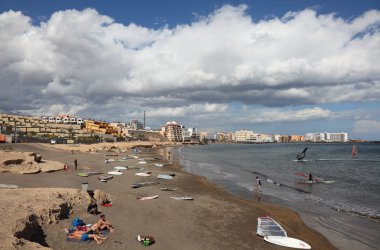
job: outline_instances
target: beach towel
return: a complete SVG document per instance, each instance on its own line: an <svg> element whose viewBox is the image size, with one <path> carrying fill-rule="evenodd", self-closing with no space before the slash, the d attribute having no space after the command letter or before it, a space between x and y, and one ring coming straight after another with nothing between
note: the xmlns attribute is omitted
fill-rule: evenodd
<svg viewBox="0 0 380 250"><path fill-rule="evenodd" d="M93 239L89 239L85 241L84 241L77 239L75 239L67 237L65 240L67 242L71 242L82 243L89 244L92 240Z"/></svg>
<svg viewBox="0 0 380 250"><path fill-rule="evenodd" d="M108 203L104 204L101 204L101 206L107 207L111 207L114 205L111 203L106 204Z"/></svg>

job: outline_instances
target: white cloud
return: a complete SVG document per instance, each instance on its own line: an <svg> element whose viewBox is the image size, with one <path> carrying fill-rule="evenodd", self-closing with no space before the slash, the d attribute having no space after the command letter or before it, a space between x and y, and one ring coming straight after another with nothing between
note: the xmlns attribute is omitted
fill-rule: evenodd
<svg viewBox="0 0 380 250"><path fill-rule="evenodd" d="M256 111L251 111L248 117L242 119L251 121L253 123L258 123L281 122L291 122L304 121L320 119L334 118L333 112L329 110L323 109L319 107L312 108L308 108L299 110L293 110L271 109L264 109Z"/></svg>
<svg viewBox="0 0 380 250"><path fill-rule="evenodd" d="M378 133L379 130L380 132L380 121L370 120L357 120L359 121L355 121L353 132L359 134L374 134Z"/></svg>
<svg viewBox="0 0 380 250"><path fill-rule="evenodd" d="M85 115L98 115L103 114L103 118L119 117L123 119L123 114L135 115L147 109L152 116L183 116L198 112L202 115L222 112L236 112L227 107L231 103L252 104L276 107L303 104L380 101L380 11L373 10L351 20L345 20L332 14L321 15L310 9L285 14L282 18L276 17L255 22L246 13L246 5L234 6L226 5L205 17L201 17L192 23L171 28L163 27L157 29L144 27L133 23L124 25L92 9L59 11L37 26L32 24L30 18L19 12L8 11L0 14L0 109L7 111L28 110L32 113L51 112L76 112ZM298 111L270 110L252 116L252 122L283 121L290 119L303 120L325 118L332 114L329 110L315 108Z"/></svg>

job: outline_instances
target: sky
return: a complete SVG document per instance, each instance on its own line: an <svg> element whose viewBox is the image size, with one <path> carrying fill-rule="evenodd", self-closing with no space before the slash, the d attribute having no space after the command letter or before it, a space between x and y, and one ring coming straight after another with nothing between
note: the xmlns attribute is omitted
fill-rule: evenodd
<svg viewBox="0 0 380 250"><path fill-rule="evenodd" d="M303 0L231 1L202 0L186 1L111 1L107 0L58 1L38 0L32 1L0 0L0 113L14 113L32 115L50 115L65 114L113 122L128 122L133 119L143 120L143 112L146 111L146 126L156 130L168 121L175 121L188 127L195 127L200 131L234 131L245 129L260 133L301 134L312 132L348 132L350 139L380 140L380 0L323 1Z"/></svg>

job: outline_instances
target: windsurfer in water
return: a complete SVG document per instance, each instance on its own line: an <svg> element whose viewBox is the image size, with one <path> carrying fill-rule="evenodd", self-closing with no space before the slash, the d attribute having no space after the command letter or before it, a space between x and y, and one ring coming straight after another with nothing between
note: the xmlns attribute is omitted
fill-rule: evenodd
<svg viewBox="0 0 380 250"><path fill-rule="evenodd" d="M314 181L313 177L310 171L309 176L309 181Z"/></svg>
<svg viewBox="0 0 380 250"><path fill-rule="evenodd" d="M356 145L353 145L352 152L352 158L357 158L357 154L358 154Z"/></svg>

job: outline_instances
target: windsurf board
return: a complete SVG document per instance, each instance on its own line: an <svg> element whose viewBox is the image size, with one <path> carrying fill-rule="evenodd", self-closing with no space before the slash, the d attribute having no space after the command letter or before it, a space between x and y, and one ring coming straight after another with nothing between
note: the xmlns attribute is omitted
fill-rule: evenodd
<svg viewBox="0 0 380 250"><path fill-rule="evenodd" d="M21 188L17 185L11 184L10 184L0 184L0 188L11 189Z"/></svg>
<svg viewBox="0 0 380 250"><path fill-rule="evenodd" d="M149 177L150 175L151 174L144 173L137 173L135 174L136 176Z"/></svg>
<svg viewBox="0 0 380 250"><path fill-rule="evenodd" d="M311 246L305 242L294 238L281 236L266 236L265 235L264 240L270 243L286 247L301 249L311 249Z"/></svg>
<svg viewBox="0 0 380 250"><path fill-rule="evenodd" d="M122 172L114 171L109 171L108 174L113 175L122 175L123 173Z"/></svg>
<svg viewBox="0 0 380 250"><path fill-rule="evenodd" d="M157 178L162 179L164 179L169 180L173 178L172 176L168 175L158 175Z"/></svg>

